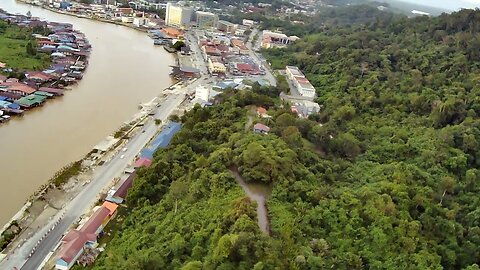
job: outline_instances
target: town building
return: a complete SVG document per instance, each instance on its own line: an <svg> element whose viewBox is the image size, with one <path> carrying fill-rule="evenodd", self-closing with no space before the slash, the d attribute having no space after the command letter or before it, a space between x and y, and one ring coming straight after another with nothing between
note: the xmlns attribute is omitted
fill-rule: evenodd
<svg viewBox="0 0 480 270"><path fill-rule="evenodd" d="M195 14L196 20L196 24L198 28L203 28L201 29L208 28L216 28L218 23L218 15L209 12L197 11Z"/></svg>
<svg viewBox="0 0 480 270"><path fill-rule="evenodd" d="M320 106L319 104L312 101L306 100L297 100L291 107L291 111L296 114L301 118L306 118L310 115L314 113L318 113L320 110Z"/></svg>
<svg viewBox="0 0 480 270"><path fill-rule="evenodd" d="M161 33L162 33L167 36L164 38L179 38L183 36L183 31L180 30L172 27L166 27L164 28L163 28Z"/></svg>
<svg viewBox="0 0 480 270"><path fill-rule="evenodd" d="M193 13L193 9L189 7L176 6L170 3L168 3L166 9L166 15L165 22L167 26L171 26L184 27L190 25L190 24L192 20Z"/></svg>
<svg viewBox="0 0 480 270"><path fill-rule="evenodd" d="M226 73L227 69L225 65L224 65L219 57L209 57L208 60L208 67L210 72L213 73L217 74L221 73L222 74Z"/></svg>
<svg viewBox="0 0 480 270"><path fill-rule="evenodd" d="M133 25L134 25L138 27L144 26L148 24L149 20L148 18L142 17L137 17L133 18L133 23L132 21Z"/></svg>
<svg viewBox="0 0 480 270"><path fill-rule="evenodd" d="M267 126L263 124L259 123L255 124L253 128L253 132L263 134L268 134L268 133L270 130L271 129Z"/></svg>
<svg viewBox="0 0 480 270"><path fill-rule="evenodd" d="M96 210L86 223L77 230L71 230L61 241L62 245L56 261L55 269L62 270L67 270L71 268L83 253L86 248L95 247L97 244L97 239L102 232L105 226L114 214L111 209L103 206Z"/></svg>
<svg viewBox="0 0 480 270"><path fill-rule="evenodd" d="M210 93L209 89L201 85L197 87L195 93L195 98L204 101L209 101L209 97Z"/></svg>
<svg viewBox="0 0 480 270"><path fill-rule="evenodd" d="M34 93L37 90L23 83L18 82L18 81L8 79L4 82L0 82L0 91L1 91L14 94L18 94L22 96L27 96Z"/></svg>
<svg viewBox="0 0 480 270"><path fill-rule="evenodd" d="M219 23L218 24L217 29L220 31L227 33L234 34L238 26L238 25L227 21L221 20L217 22Z"/></svg>
<svg viewBox="0 0 480 270"><path fill-rule="evenodd" d="M249 55L249 50L246 46L242 40L238 39L232 39L231 41L231 45L236 49L237 49L239 54Z"/></svg>
<svg viewBox="0 0 480 270"><path fill-rule="evenodd" d="M286 66L286 73L287 77L292 83L299 93L301 95L305 97L309 97L313 98L315 95L315 89L313 86L305 76L297 67L291 66Z"/></svg>
<svg viewBox="0 0 480 270"><path fill-rule="evenodd" d="M262 36L261 47L265 49L274 48L279 48L287 46L289 44L294 42L299 39L297 36L288 36L282 33L269 31L265 29L262 33Z"/></svg>
<svg viewBox="0 0 480 270"><path fill-rule="evenodd" d="M252 20L244 19L243 18L242 25L251 27L252 26L256 23Z"/></svg>
<svg viewBox="0 0 480 270"><path fill-rule="evenodd" d="M113 203L120 204L124 202L127 196L129 188L130 189L131 188L136 177L136 172L129 174L127 178L120 182L120 184L116 187L108 192L107 196L105 200ZM151 160L149 158L150 162L151 164Z"/></svg>

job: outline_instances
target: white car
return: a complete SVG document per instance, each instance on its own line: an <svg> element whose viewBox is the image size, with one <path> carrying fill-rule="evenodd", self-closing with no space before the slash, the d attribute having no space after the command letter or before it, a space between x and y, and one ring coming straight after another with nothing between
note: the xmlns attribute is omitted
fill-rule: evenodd
<svg viewBox="0 0 480 270"><path fill-rule="evenodd" d="M121 155L120 157L122 160L125 156L126 155Z"/></svg>
<svg viewBox="0 0 480 270"><path fill-rule="evenodd" d="M122 151L125 152L127 151L127 148L123 148Z"/></svg>

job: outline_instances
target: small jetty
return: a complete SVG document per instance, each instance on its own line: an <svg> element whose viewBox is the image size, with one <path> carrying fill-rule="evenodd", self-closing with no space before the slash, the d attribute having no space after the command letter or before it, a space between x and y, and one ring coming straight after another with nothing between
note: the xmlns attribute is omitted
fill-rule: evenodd
<svg viewBox="0 0 480 270"><path fill-rule="evenodd" d="M41 106L50 99L64 95L65 88L70 85L74 84L83 78L83 74L88 65L91 46L84 34L74 29L72 24L45 21L27 15L13 14L8 13L0 8L0 20L4 20L8 23L31 29L41 27L45 29L41 34L32 34L38 46L37 52L50 55L52 63L48 68L40 71L22 71L20 75L12 71L14 69L2 62L2 70L0 70L0 123L7 122L12 116L21 115L26 111L36 107Z"/></svg>
<svg viewBox="0 0 480 270"><path fill-rule="evenodd" d="M175 48L168 46L164 46L164 48L167 52L171 53L175 53L177 50Z"/></svg>

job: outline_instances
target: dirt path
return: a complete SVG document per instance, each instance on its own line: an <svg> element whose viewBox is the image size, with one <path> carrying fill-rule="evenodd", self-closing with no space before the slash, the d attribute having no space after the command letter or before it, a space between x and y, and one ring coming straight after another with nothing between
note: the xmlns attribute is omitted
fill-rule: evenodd
<svg viewBox="0 0 480 270"><path fill-rule="evenodd" d="M270 228L268 216L268 211L266 205L266 199L270 193L268 186L260 184L247 184L241 176L238 171L237 167L231 167L230 170L239 184L250 199L257 202L257 215L258 223L260 230L270 236Z"/></svg>
<svg viewBox="0 0 480 270"><path fill-rule="evenodd" d="M253 122L253 117L250 115L247 116L248 119L246 123L244 128L244 132L247 132L252 124Z"/></svg>

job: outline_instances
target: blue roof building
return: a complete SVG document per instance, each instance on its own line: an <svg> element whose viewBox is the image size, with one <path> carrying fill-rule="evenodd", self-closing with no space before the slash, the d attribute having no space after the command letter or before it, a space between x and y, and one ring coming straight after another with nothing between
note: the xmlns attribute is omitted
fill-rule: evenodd
<svg viewBox="0 0 480 270"><path fill-rule="evenodd" d="M153 159L153 153L160 148L166 148L169 144L175 134L179 132L181 128L181 124L177 122L169 122L155 138L141 151L140 155L141 159L143 157L151 159Z"/></svg>

